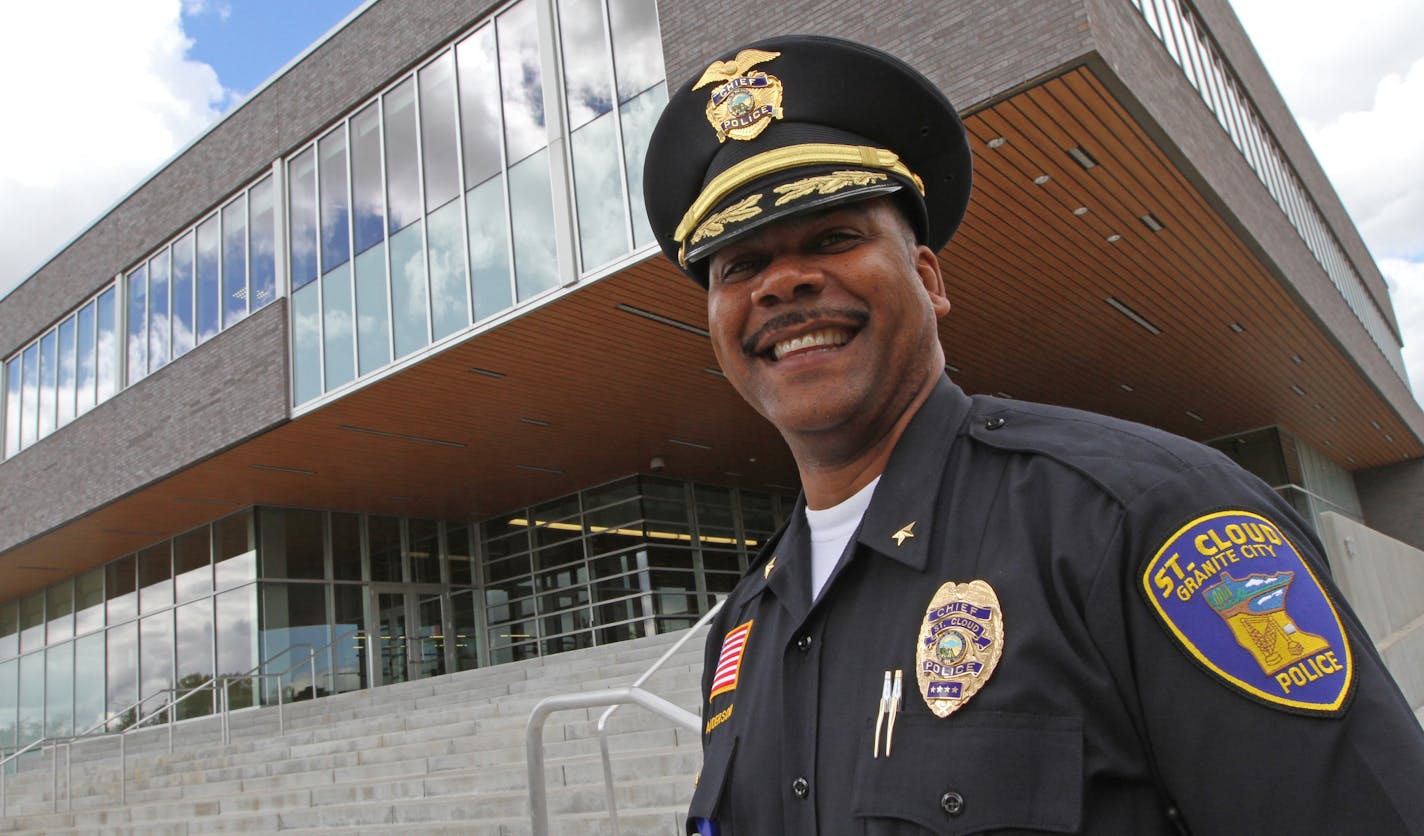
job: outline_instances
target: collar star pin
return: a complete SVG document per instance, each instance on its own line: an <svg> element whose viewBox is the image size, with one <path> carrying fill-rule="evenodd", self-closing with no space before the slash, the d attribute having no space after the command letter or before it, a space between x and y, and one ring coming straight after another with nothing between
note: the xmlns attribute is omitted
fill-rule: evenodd
<svg viewBox="0 0 1424 836"><path fill-rule="evenodd" d="M777 558L774 555L766 564L763 571L764 579L769 577L775 566Z"/></svg>
<svg viewBox="0 0 1424 836"><path fill-rule="evenodd" d="M913 528L917 521L912 521L891 535L897 546L902 546L905 540L914 537Z"/></svg>

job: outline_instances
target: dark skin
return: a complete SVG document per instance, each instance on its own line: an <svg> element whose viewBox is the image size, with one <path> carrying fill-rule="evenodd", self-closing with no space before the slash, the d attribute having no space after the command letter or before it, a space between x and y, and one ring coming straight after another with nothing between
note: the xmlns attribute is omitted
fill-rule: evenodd
<svg viewBox="0 0 1424 836"><path fill-rule="evenodd" d="M882 472L901 434L944 370L944 355L937 336L937 321L951 309L935 252L917 243L908 224L892 200L881 197L774 222L714 253L710 260L708 308L712 344L724 374L745 400L778 428L796 460L809 508L829 508L854 494Z"/></svg>

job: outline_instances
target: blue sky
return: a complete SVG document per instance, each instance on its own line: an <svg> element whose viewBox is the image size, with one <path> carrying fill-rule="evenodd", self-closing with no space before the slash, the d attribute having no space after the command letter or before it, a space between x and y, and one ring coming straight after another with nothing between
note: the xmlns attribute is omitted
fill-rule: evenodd
<svg viewBox="0 0 1424 836"><path fill-rule="evenodd" d="M0 297L4 296L125 195L255 89L363 5L365 0L75 0L63 3L0 1L0 77L6 78L6 131L0 131ZM1343 15L1337 0L1231 0L1234 7L1389 282L1406 343L1404 351L1415 392L1424 393L1424 140L1424 4L1416 0L1356 0Z"/></svg>

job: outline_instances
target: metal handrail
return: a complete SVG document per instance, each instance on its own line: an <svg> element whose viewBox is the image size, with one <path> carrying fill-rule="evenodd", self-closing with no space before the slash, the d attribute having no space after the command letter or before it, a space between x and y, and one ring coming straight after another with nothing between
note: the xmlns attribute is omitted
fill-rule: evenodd
<svg viewBox="0 0 1424 836"><path fill-rule="evenodd" d="M312 698L316 699L316 660L319 654L360 633L362 628L357 627L344 633L318 648L312 649L310 644L304 643L293 644L266 660L245 674L224 674L214 678L222 681L220 705L222 738L225 745L231 742L230 729L230 702L229 687L232 681L247 680L258 682L264 679L275 678L279 683L277 690L278 706L279 734L285 734L285 721L283 691L280 685L280 679L303 665L310 665ZM275 673L259 673L262 667L296 647L307 647L310 651L305 658L297 661L282 671Z"/></svg>
<svg viewBox="0 0 1424 836"><path fill-rule="evenodd" d="M712 619L725 603L725 598L721 598L631 685L618 688L548 697L536 704L530 715L526 729L526 750L530 797L530 811L533 836L549 836L547 793L544 771L543 726L548 715L558 711L607 706L597 723L608 804L614 836L620 833L613 784L611 762L605 731L606 720L623 704L634 703L694 733L700 731L700 717L640 687L653 675L695 634Z"/></svg>

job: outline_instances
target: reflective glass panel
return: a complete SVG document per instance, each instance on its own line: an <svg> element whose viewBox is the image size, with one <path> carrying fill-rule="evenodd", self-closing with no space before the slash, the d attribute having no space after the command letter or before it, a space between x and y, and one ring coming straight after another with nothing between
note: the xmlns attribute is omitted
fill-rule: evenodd
<svg viewBox="0 0 1424 836"><path fill-rule="evenodd" d="M412 661L415 678L421 678L440 675L446 673L445 642L442 615L442 603L440 595L422 595L417 602L417 614L418 622L415 626L415 641L409 642L408 647L413 657Z"/></svg>
<svg viewBox="0 0 1424 836"><path fill-rule="evenodd" d="M353 230L356 253L361 253L385 239L384 199L382 189L380 121L379 103L372 103L350 119L353 204Z"/></svg>
<svg viewBox="0 0 1424 836"><path fill-rule="evenodd" d="M6 457L15 455L20 449L20 428L22 383L21 360L17 355L6 363L5 452Z"/></svg>
<svg viewBox="0 0 1424 836"><path fill-rule="evenodd" d="M74 419L75 413L76 342L77 318L72 315L61 322L57 330L58 342L57 426L64 426Z"/></svg>
<svg viewBox="0 0 1424 836"><path fill-rule="evenodd" d="M367 520L370 561L371 581L380 581L402 582L400 531L399 518L372 515Z"/></svg>
<svg viewBox="0 0 1424 836"><path fill-rule="evenodd" d="M96 303L91 301L80 309L77 316L76 383L76 415L83 414L95 404L96 357L95 352L95 315Z"/></svg>
<svg viewBox="0 0 1424 836"><path fill-rule="evenodd" d="M224 303L223 308L222 327L227 328L247 315L247 249L246 245L247 227L247 202L244 194L222 209L222 231L223 235L222 268Z"/></svg>
<svg viewBox="0 0 1424 836"><path fill-rule="evenodd" d="M127 379L130 386L134 384L147 375L147 266L141 266L127 275Z"/></svg>
<svg viewBox="0 0 1424 836"><path fill-rule="evenodd" d="M570 130L575 130L612 109L612 76L606 35L602 0L558 0L559 24Z"/></svg>
<svg viewBox="0 0 1424 836"><path fill-rule="evenodd" d="M186 601L211 592L213 587L210 535L209 527L205 525L180 535L173 540L176 596L178 601Z"/></svg>
<svg viewBox="0 0 1424 836"><path fill-rule="evenodd" d="M133 706L138 697L138 625L136 621L108 629L106 646L107 700L107 715L110 720L110 730L125 728L135 723L136 715Z"/></svg>
<svg viewBox="0 0 1424 836"><path fill-rule="evenodd" d="M454 63L454 54L448 51L419 71L421 139L422 143L426 211L432 212L452 200L461 192L456 147L456 117Z"/></svg>
<svg viewBox="0 0 1424 836"><path fill-rule="evenodd" d="M221 590L244 583L256 577L256 562L251 530L251 511L243 511L218 521L213 528L214 543L215 579L216 589Z"/></svg>
<svg viewBox="0 0 1424 836"><path fill-rule="evenodd" d="M116 624L131 618L137 613L137 593L136 560L132 554L110 562L104 567L106 578L105 588L106 592L107 623Z"/></svg>
<svg viewBox="0 0 1424 836"><path fill-rule="evenodd" d="M410 570L412 583L441 583L440 558L440 547L437 522L431 520L409 519L407 524L410 543Z"/></svg>
<svg viewBox="0 0 1424 836"><path fill-rule="evenodd" d="M19 661L19 680L18 743L23 744L31 742L44 736L44 726L45 708L44 700L45 674L45 653L39 652L22 657Z"/></svg>
<svg viewBox="0 0 1424 836"><path fill-rule="evenodd" d="M460 102L461 135L464 153L465 188L470 189L501 172L501 115L498 68L495 51L495 34L493 26L485 26L465 39L456 48Z"/></svg>
<svg viewBox="0 0 1424 836"><path fill-rule="evenodd" d="M330 521L331 527L331 549L333 572L333 577L338 580L361 580L361 519L359 514L332 512Z"/></svg>
<svg viewBox="0 0 1424 836"><path fill-rule="evenodd" d="M370 684L365 647L367 636L364 629L364 601L366 597L366 587L352 584L337 584L334 588L334 637L339 637L332 649L333 661L333 688L338 693L363 689ZM340 515L333 514L333 530L335 530L335 517Z"/></svg>
<svg viewBox="0 0 1424 836"><path fill-rule="evenodd" d="M339 127L320 139L318 145L321 236L321 261L323 274L347 262L350 257L346 138L344 127Z"/></svg>
<svg viewBox="0 0 1424 836"><path fill-rule="evenodd" d="M478 321L508 308L513 304L511 273L509 263L509 247L502 175L490 179L467 194L467 219L474 299L474 317Z"/></svg>
<svg viewBox="0 0 1424 836"><path fill-rule="evenodd" d="M49 647L46 652L46 722L45 735L55 737L66 736L73 733L74 691L74 647L72 643L66 643Z"/></svg>
<svg viewBox="0 0 1424 836"><path fill-rule="evenodd" d="M514 166L509 170L510 200L514 234L514 258L519 301L523 301L557 285L557 260L554 243L552 197L547 151L543 150Z"/></svg>
<svg viewBox="0 0 1424 836"><path fill-rule="evenodd" d="M323 516L320 511L278 508L261 508L258 517L260 544L261 577L269 578L320 579L324 577L324 530Z"/></svg>
<svg viewBox="0 0 1424 836"><path fill-rule="evenodd" d="M628 251L628 235L619 154L612 153L617 146L613 114L608 113L579 129L572 135L572 152L581 255L584 271L590 270Z"/></svg>
<svg viewBox="0 0 1424 836"><path fill-rule="evenodd" d="M74 607L72 582L67 580L51 585L46 591L46 641L51 644L71 638L74 634L73 615Z"/></svg>
<svg viewBox="0 0 1424 836"><path fill-rule="evenodd" d="M93 728L105 719L105 689L106 685L105 634L100 631L80 638L75 642L74 712L75 731L81 733Z"/></svg>
<svg viewBox="0 0 1424 836"><path fill-rule="evenodd" d="M218 594L214 598L217 625L217 672L227 674L242 674L252 671L257 665L257 614L256 585L252 584ZM254 705L252 680L237 680L227 686L228 704L233 709Z"/></svg>
<svg viewBox="0 0 1424 836"><path fill-rule="evenodd" d="M667 104L666 85L660 84L619 107L623 134L625 170L627 174L629 198L631 203L636 247L654 243L654 238L647 218L643 195L643 168L649 138L659 116Z"/></svg>
<svg viewBox="0 0 1424 836"><path fill-rule="evenodd" d="M139 619L140 654L139 659L139 698L144 699L143 717L149 717L158 722L166 721L167 711L157 712L158 708L168 701L167 692L175 683L173 662L174 644L173 611L168 610Z"/></svg>
<svg viewBox="0 0 1424 836"><path fill-rule="evenodd" d="M220 326L221 289L219 284L221 240L218 217L215 215L199 225L197 229L197 322L198 342L203 342L216 335Z"/></svg>
<svg viewBox="0 0 1424 836"><path fill-rule="evenodd" d="M316 170L314 149L308 148L288 162L289 219L290 273L290 286L295 290L316 279L318 272L317 265Z"/></svg>
<svg viewBox="0 0 1424 836"><path fill-rule="evenodd" d="M173 591L171 553L171 541L166 541L160 544L143 549L137 555L138 561L140 612L149 612L162 607L170 606L173 602Z"/></svg>
<svg viewBox="0 0 1424 836"><path fill-rule="evenodd" d="M104 626L104 567L99 567L77 576L75 580L75 633L81 636Z"/></svg>
<svg viewBox="0 0 1424 836"><path fill-rule="evenodd" d="M414 82L412 78L406 80L384 96L386 183L389 210L388 227L392 234L422 217L418 166Z"/></svg>
<svg viewBox="0 0 1424 836"><path fill-rule="evenodd" d="M178 358L193 348L196 343L196 334L194 328L194 233L188 232L176 241L172 247L172 357Z"/></svg>
<svg viewBox="0 0 1424 836"><path fill-rule="evenodd" d="M374 246L358 255L355 261L357 327L359 374L364 375L390 362L391 354L386 276L385 245L379 242Z"/></svg>
<svg viewBox="0 0 1424 836"><path fill-rule="evenodd" d="M175 608L176 630L177 696L182 696L190 690L207 683L214 675L214 637L213 602L209 597ZM182 719L209 714L213 710L214 698L212 687L208 686L201 692L185 698L177 707L177 718Z"/></svg>
<svg viewBox="0 0 1424 836"><path fill-rule="evenodd" d="M35 442L37 437L39 406L39 343L33 343L22 352L22 385L20 431L21 447L27 447Z"/></svg>
<svg viewBox="0 0 1424 836"><path fill-rule="evenodd" d="M7 747L15 744L18 715L18 662L14 660L0 662L0 747Z"/></svg>
<svg viewBox="0 0 1424 836"><path fill-rule="evenodd" d="M469 585L474 583L474 556L470 541L470 527L462 523L449 523L446 527L447 547L450 576L450 583L454 585Z"/></svg>
<svg viewBox="0 0 1424 836"><path fill-rule="evenodd" d="M460 201L452 201L428 217L428 240L434 338L439 339L467 326L469 322L469 285L466 275L464 222L461 213Z"/></svg>
<svg viewBox="0 0 1424 836"><path fill-rule="evenodd" d="M390 237L391 267L391 293L393 310L395 357L399 359L428 344L427 317L428 310L424 256L421 224L416 222Z"/></svg>
<svg viewBox="0 0 1424 836"><path fill-rule="evenodd" d="M52 432L56 425L57 385L58 381L57 356L57 338L56 331L52 330L41 337L39 342L40 350L39 360L40 370L40 378L38 429L39 437L43 438Z"/></svg>
<svg viewBox="0 0 1424 836"><path fill-rule="evenodd" d="M497 37L508 162L515 163L547 145L542 94L542 73L540 64L536 6L531 0L523 0L497 18Z"/></svg>
<svg viewBox="0 0 1424 836"><path fill-rule="evenodd" d="M148 348L149 372L155 371L167 363L169 346L169 264L168 251L165 250L148 263L149 285Z"/></svg>
<svg viewBox="0 0 1424 836"><path fill-rule="evenodd" d="M18 654L18 601L12 600L0 604L0 659L9 658Z"/></svg>
<svg viewBox="0 0 1424 836"><path fill-rule="evenodd" d="M407 681L408 677L406 595L402 593L380 593L375 596L376 633L372 638L374 654L380 669L382 685Z"/></svg>
<svg viewBox="0 0 1424 836"><path fill-rule="evenodd" d="M111 287L99 296L97 302L97 398L99 402L105 401L117 391L119 347L116 331L116 306L117 290Z"/></svg>
<svg viewBox="0 0 1424 836"><path fill-rule="evenodd" d="M321 348L319 283L311 283L291 293L291 299L293 339L293 396L295 404L302 404L322 394L321 376Z"/></svg>
<svg viewBox="0 0 1424 836"><path fill-rule="evenodd" d="M250 309L256 310L268 304L276 298L275 252L275 214L274 210L275 190L271 176L261 181L249 191L251 221L249 278L250 290Z"/></svg>
<svg viewBox="0 0 1424 836"><path fill-rule="evenodd" d="M41 591L26 596L20 600L20 649L22 653L42 648L45 643L45 593Z"/></svg>
<svg viewBox="0 0 1424 836"><path fill-rule="evenodd" d="M656 0L608 0L613 42L614 62L620 102L624 102L665 79L665 72Z"/></svg>
<svg viewBox="0 0 1424 836"><path fill-rule="evenodd" d="M479 666L479 659L477 639L477 628L479 616L478 601L474 590L452 593L450 597L455 665L455 671L469 670Z"/></svg>
<svg viewBox="0 0 1424 836"><path fill-rule="evenodd" d="M349 382L355 375L355 336L353 332L353 319L351 273L351 266L348 262L322 277L323 328L325 373L325 387L329 390Z"/></svg>
<svg viewBox="0 0 1424 836"><path fill-rule="evenodd" d="M287 668L330 641L325 599L325 584L265 583L260 584L262 592L261 627L259 638L260 659L271 659L291 648L273 672ZM316 659L316 683L312 681L311 665L301 665L279 682L274 679L265 680L262 691L265 702L276 703L276 689L280 686L287 690L285 700L304 699L329 693L329 656L322 652Z"/></svg>

